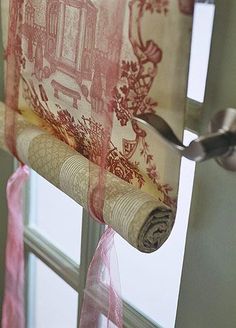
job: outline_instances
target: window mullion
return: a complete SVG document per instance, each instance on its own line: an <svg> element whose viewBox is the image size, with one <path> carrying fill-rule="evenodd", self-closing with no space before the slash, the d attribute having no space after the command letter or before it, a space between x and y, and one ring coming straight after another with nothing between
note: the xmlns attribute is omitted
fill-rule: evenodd
<svg viewBox="0 0 236 328"><path fill-rule="evenodd" d="M79 266L72 260L46 239L36 231L33 228L25 227L24 233L24 237L25 247L28 252L32 252L34 254L50 268L56 273L67 283L75 290L78 292L79 290L79 282L78 284L79 276Z"/></svg>
<svg viewBox="0 0 236 328"><path fill-rule="evenodd" d="M36 298L37 296L35 291L36 269L36 258L30 256L30 252L25 248L25 309L26 327L35 327L35 308Z"/></svg>

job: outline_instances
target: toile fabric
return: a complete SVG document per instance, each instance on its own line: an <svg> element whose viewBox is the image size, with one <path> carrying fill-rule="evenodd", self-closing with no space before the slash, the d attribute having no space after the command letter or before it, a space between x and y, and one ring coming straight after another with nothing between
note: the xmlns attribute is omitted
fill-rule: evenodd
<svg viewBox="0 0 236 328"><path fill-rule="evenodd" d="M172 208L176 207L180 158L170 150L151 132L131 120L134 115L152 112L157 113L171 125L178 137L182 138L184 123L184 116L193 4L193 0L88 0L84 1L60 0L28 0L20 1L13 0L1 2L4 46L7 60L11 57L8 41L9 7L10 2L15 16L20 15L20 25L17 42L21 44L18 50L19 75L13 79L19 91L13 90L10 96L17 102L17 106L8 101L7 105L18 111L29 121L44 129L69 145L92 162L138 188L160 200L164 204Z"/></svg>
<svg viewBox="0 0 236 328"><path fill-rule="evenodd" d="M174 214L172 210L157 199L150 195L136 188L112 173L107 173L106 177L103 214L103 218L106 224L110 226L134 247L143 252L149 253L154 251L160 247L168 237L171 231L174 221ZM20 161L26 164L50 182L69 196L86 209L88 209L87 196L89 187L89 176L91 171L96 177L99 167L95 164L90 164L88 159L83 156L48 132L28 123L21 115L16 114L16 148ZM0 102L0 140L4 141L4 128L5 104ZM0 148L7 150L7 145L0 141Z"/></svg>
<svg viewBox="0 0 236 328"><path fill-rule="evenodd" d="M20 162L30 166L88 210L91 216L100 223L108 225L89 269L80 327L93 328L99 323L99 315L91 316L90 310L95 308L90 296L102 280L101 272L106 269L108 273L108 298L107 327L122 327L122 306L116 282L116 273L111 266L114 231L116 231L132 245L141 251L149 253L159 248L169 235L174 223L178 192L180 157L165 147L154 133L136 123L132 118L142 113L156 113L168 122L180 140L183 135L188 65L194 0L7 0L1 2L1 21L6 63L5 94L5 105L0 105L0 146L7 148ZM23 303L19 301L20 307L23 314Z"/></svg>

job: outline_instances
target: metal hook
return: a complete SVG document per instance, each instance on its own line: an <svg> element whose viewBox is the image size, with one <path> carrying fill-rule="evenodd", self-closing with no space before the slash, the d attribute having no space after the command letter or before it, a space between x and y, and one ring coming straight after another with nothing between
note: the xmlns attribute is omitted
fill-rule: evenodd
<svg viewBox="0 0 236 328"><path fill-rule="evenodd" d="M236 154L235 150L236 142L236 109L231 108L218 112L213 118L210 123L210 133L209 133L198 138L191 142L188 146L184 146L175 134L172 129L164 119L157 115L151 113L143 114L133 117L133 119L156 132L164 142L181 155L196 162L204 161L208 159L215 158L220 165L229 170L236 171Z"/></svg>

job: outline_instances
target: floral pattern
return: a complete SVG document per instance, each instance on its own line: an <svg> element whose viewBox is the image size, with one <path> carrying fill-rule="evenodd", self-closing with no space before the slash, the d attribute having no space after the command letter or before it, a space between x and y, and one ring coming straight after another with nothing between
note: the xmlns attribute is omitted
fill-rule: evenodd
<svg viewBox="0 0 236 328"><path fill-rule="evenodd" d="M99 164L100 158L102 151L102 142L105 137L105 131L101 124L94 121L91 117L87 118L82 115L82 119L76 121L74 117L70 114L68 110L63 109L57 104L58 110L56 115L45 108L38 98L36 93L33 93L26 80L23 79L24 83L24 97L30 107L43 121L44 127L49 130L61 140L68 144L94 163ZM138 163L133 163L127 160L117 149L110 140L110 147L107 155L106 168L108 170L124 180L131 183L135 178L138 182L140 188L143 184L144 180L138 168Z"/></svg>
<svg viewBox="0 0 236 328"><path fill-rule="evenodd" d="M85 29L81 24L77 34L73 34L77 51L65 40L71 28L70 13L77 15L76 7L70 8L70 1L62 0L64 6L59 6L56 1L48 0L39 0L36 7L35 1L25 2L24 17L22 26L23 44L22 69L21 73L23 89L22 95L26 104L39 119L37 123L48 129L55 135L95 163L108 170L129 183L134 183L142 189L147 181L156 187L159 197L167 206L176 207L176 185L172 186L164 181L159 166L158 155L152 153L147 132L131 119L132 117L144 113L154 113L159 111L159 100L151 91L155 83L165 56L165 50L145 32L144 26L148 19L166 19L173 12L174 2L181 15L190 15L192 0L120 0L116 2L116 9L112 7L110 2L106 0L83 2ZM113 126L119 126L119 130L128 128L135 137L131 140L125 137L122 138L122 143L118 146L112 137L112 126L109 122L113 114ZM40 23L35 21L36 8L46 8L45 17ZM65 31L60 27L63 13L59 14L62 7L67 17ZM124 17L128 9L127 31L125 37L122 29ZM104 141L108 138L105 163L103 163ZM125 57L121 50L127 46L131 55ZM73 19L74 24L73 31L82 21ZM83 3L78 0L78 10ZM124 37L128 45L123 45ZM110 128L105 127L108 121ZM84 38L84 44L79 43ZM71 83L66 82L70 79Z"/></svg>

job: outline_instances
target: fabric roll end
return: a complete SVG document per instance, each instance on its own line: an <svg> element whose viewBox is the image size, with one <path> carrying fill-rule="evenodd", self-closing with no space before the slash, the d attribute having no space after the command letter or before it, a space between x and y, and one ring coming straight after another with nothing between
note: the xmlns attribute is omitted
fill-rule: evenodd
<svg viewBox="0 0 236 328"><path fill-rule="evenodd" d="M144 253L151 253L159 249L166 241L169 237L171 233L175 220L175 213L174 211L163 206L157 208L152 211L140 230L138 237L137 245L137 249Z"/></svg>

